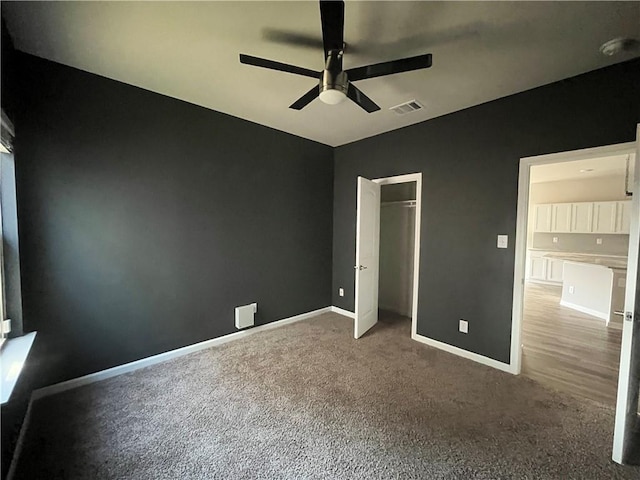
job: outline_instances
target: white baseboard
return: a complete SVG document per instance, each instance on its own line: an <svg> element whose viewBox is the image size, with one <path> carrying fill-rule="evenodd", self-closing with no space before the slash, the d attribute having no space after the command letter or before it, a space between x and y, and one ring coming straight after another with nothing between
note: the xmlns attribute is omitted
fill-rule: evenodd
<svg viewBox="0 0 640 480"><path fill-rule="evenodd" d="M352 312L335 306L331 306L330 308L332 313L337 313L344 316L351 318L355 318L355 314Z"/></svg>
<svg viewBox="0 0 640 480"><path fill-rule="evenodd" d="M602 312L592 309L579 305L568 302L564 300L560 300L560 305L586 314L594 316L603 320L607 321L609 320L609 316L608 312Z"/></svg>
<svg viewBox="0 0 640 480"><path fill-rule="evenodd" d="M241 331L236 332L166 352L104 370L38 389L32 392L32 399L36 400L48 396L130 372L192 353L246 337L264 331L282 326L333 311L333 307L325 307L323 308Z"/></svg>
<svg viewBox="0 0 640 480"><path fill-rule="evenodd" d="M412 335L412 339L425 344L456 355L500 370L509 373L516 374L512 365L492 359L488 357L465 350L430 338L417 334Z"/></svg>

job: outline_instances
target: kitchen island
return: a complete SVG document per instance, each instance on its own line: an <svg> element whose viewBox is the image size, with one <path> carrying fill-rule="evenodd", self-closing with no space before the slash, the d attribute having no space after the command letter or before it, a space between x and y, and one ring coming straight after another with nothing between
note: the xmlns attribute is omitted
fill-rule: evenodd
<svg viewBox="0 0 640 480"><path fill-rule="evenodd" d="M614 312L623 310L626 279L627 261L625 257L613 257L558 254L553 253L548 255L564 255L564 262L561 305L585 313L592 315L605 321L608 326L622 327L622 318Z"/></svg>

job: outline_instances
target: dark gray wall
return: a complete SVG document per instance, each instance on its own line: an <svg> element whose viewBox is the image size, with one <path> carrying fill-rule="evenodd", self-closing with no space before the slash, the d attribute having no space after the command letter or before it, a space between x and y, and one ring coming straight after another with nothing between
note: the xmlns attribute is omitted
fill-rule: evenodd
<svg viewBox="0 0 640 480"><path fill-rule="evenodd" d="M332 148L226 115L91 74L19 53L19 103L15 120L17 179L25 331L39 331L31 361L38 364L38 384L57 382L233 332L235 306L258 302L257 325L328 306L331 300L332 200Z"/></svg>
<svg viewBox="0 0 640 480"><path fill-rule="evenodd" d="M419 334L504 362L509 362L518 174L519 158L529 156L635 140L635 128L640 119L640 60L635 60L512 96L412 126L340 147L335 150L333 248L333 305L349 310L354 308L355 221L356 215L356 177L377 178L417 172L423 173L419 306L417 328ZM509 234L509 249L496 248L496 234ZM469 334L458 333L459 318L469 319ZM345 297L338 296L339 287L345 288Z"/></svg>

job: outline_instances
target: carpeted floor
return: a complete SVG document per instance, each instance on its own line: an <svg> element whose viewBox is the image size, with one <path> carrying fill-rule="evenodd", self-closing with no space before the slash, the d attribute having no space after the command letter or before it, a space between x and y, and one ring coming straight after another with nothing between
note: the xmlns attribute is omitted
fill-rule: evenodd
<svg viewBox="0 0 640 480"><path fill-rule="evenodd" d="M383 321L361 340L352 339L352 320L332 313L254 335L244 339L34 402L31 420L14 479L270 479L582 479L640 478L640 469L615 465L611 460L613 410L544 388L526 378L516 377L419 344L409 339L410 325L407 321Z"/></svg>

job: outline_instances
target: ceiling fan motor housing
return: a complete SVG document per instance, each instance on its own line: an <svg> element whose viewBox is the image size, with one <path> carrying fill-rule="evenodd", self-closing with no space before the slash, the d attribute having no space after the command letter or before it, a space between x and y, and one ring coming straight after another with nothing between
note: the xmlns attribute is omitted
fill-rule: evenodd
<svg viewBox="0 0 640 480"><path fill-rule="evenodd" d="M329 90L336 90L340 91L346 95L348 88L348 78L346 72L333 72L329 70L324 70L320 80L320 90L321 92Z"/></svg>
<svg viewBox="0 0 640 480"><path fill-rule="evenodd" d="M348 78L346 73L342 69L342 61L343 51L339 50L332 50L327 53L326 65L320 78L320 98L324 103L335 104L339 103L345 99L348 91Z"/></svg>

